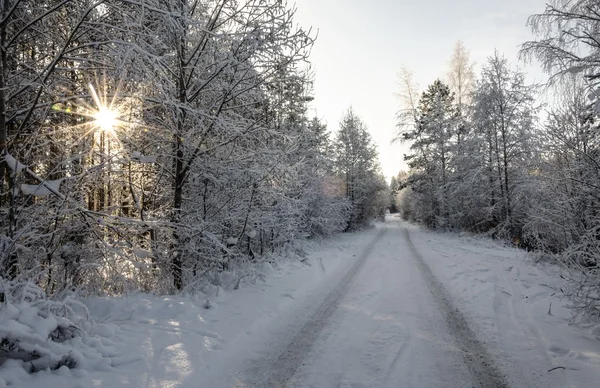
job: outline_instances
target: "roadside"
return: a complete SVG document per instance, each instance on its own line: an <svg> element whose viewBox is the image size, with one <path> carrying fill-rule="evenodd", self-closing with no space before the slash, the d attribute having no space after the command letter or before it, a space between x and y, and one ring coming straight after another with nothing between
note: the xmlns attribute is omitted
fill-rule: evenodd
<svg viewBox="0 0 600 388"><path fill-rule="evenodd" d="M70 369L63 367L56 371L43 371L29 376L17 363L9 362L0 368L0 387L37 388L140 387L173 387L198 386L199 381L205 387L229 387L224 381L240 369L242 361L252 357L254 353L265 349L276 336L295 330L294 325L310 314L322 296L330 291L353 264L358 254L379 232L374 228L360 233L342 234L329 239L307 245L307 257L284 259L276 267L265 262L260 268L260 275L252 282L243 283L239 290L214 289L212 296L156 296L138 293L116 298L93 298L84 300L90 311L93 326L90 330L98 347L102 349L103 357L90 359L84 368Z"/></svg>
<svg viewBox="0 0 600 388"><path fill-rule="evenodd" d="M409 230L412 241L433 271L445 285L461 310L466 314L480 338L484 339L504 370L512 377L511 386L518 387L542 386L547 387L571 387L588 388L598 386L600 379L600 341L592 336L588 330L568 325L571 313L565 306L567 301L561 298L560 288L563 283L558 266L542 263L536 264L526 252L506 246L486 238L466 235L435 233L411 224L401 223Z"/></svg>

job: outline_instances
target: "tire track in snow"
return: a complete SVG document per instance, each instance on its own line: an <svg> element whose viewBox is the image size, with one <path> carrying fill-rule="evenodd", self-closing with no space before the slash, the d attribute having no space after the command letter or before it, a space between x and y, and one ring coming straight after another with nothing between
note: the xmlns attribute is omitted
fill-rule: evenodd
<svg viewBox="0 0 600 388"><path fill-rule="evenodd" d="M475 334L471 329L465 316L452 302L452 299L444 286L441 282L433 273L431 269L417 250L410 237L408 229L404 228L404 235L408 246L411 251L419 269L424 279L446 322L449 332L452 336L457 346L461 349L467 368L475 380L479 387L502 388L510 388L504 376L495 365L492 357L487 350L484 344L477 339Z"/></svg>
<svg viewBox="0 0 600 388"><path fill-rule="evenodd" d="M392 374L395 370L396 366L399 362L405 355L413 337L409 334L406 338L400 345L394 356L394 357L390 364L387 366L385 375L383 381L388 382Z"/></svg>
<svg viewBox="0 0 600 388"><path fill-rule="evenodd" d="M295 383L294 376L301 365L310 352L314 344L327 324L329 319L339 306L350 288L354 279L368 258L374 247L386 233L387 228L383 227L359 256L353 265L330 293L326 297L314 314L309 317L305 323L286 346L279 356L272 360L267 360L258 368L253 370L248 377L248 381L244 381L244 387L265 388L282 388L293 387Z"/></svg>

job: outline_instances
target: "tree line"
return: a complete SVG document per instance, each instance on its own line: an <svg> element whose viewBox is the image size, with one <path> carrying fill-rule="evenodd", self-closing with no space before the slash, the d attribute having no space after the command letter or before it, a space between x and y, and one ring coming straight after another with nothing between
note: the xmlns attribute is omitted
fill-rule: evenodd
<svg viewBox="0 0 600 388"><path fill-rule="evenodd" d="M598 32L600 28L600 6L597 1L580 0L572 2L552 1L542 13L530 17L529 23L537 39L522 44L522 58L539 60L550 77L547 85L528 84L524 73L498 52L482 63L480 75L476 76L467 51L461 43L456 44L446 80L436 80L419 95L407 70L401 74L402 98L405 108L398 113L398 139L410 143L410 152L405 158L410 170L393 179L394 205L405 219L414 220L434 229L471 231L510 241L519 247L545 252L565 265L569 281L563 291L571 300L576 316L600 318L600 270L600 138L598 122L600 77ZM542 104L543 97L549 97L550 103Z"/></svg>
<svg viewBox="0 0 600 388"><path fill-rule="evenodd" d="M174 0L3 0L0 17L0 281L6 283L31 282L55 297L73 291L90 294L118 294L132 289L151 292L196 291L207 279L217 284L220 271L235 272L237 281L251 275L251 264L271 259L298 240L358 229L383 212L388 203L375 149L364 123L350 110L344 117L334 139L323 122L308 115L312 83L309 58L315 35L294 23L295 8L277 0Z"/></svg>

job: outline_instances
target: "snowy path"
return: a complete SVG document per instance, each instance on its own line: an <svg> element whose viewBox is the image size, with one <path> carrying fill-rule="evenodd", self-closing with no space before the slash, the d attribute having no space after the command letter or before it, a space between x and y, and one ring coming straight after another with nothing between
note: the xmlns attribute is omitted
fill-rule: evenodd
<svg viewBox="0 0 600 388"><path fill-rule="evenodd" d="M95 322L92 329L106 349L106 357L81 368L26 375L18 366L0 367L0 387L45 388L130 387L171 388L390 388L479 387L502 388L593 388L600 382L600 342L586 330L568 325L569 312L559 298L562 281L556 266L534 265L525 253L483 238L435 233L390 218L368 231L337 236L316 245L314 251L301 261L294 257L274 269L266 263L261 270L266 280L246 283L238 290L222 290L211 299L211 309L204 308L205 298L136 294L115 298L94 298L86 301Z"/></svg>
<svg viewBox="0 0 600 388"><path fill-rule="evenodd" d="M329 293L315 313L310 317L289 343L284 345L281 353L271 352L265 359L256 361L248 376L238 381L239 386L256 387L330 387L351 388L382 387L503 387L507 386L482 343L478 342L461 312L454 307L448 294L412 245L406 231L394 221L384 225L337 286Z"/></svg>

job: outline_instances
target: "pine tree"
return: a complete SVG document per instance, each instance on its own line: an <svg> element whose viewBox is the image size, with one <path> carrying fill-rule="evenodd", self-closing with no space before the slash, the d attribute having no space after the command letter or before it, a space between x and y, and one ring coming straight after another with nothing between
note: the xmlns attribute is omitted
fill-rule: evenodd
<svg viewBox="0 0 600 388"><path fill-rule="evenodd" d="M443 84L440 80L436 80L422 95L416 111L416 122L413 127L401 132L402 140L411 142L411 149L412 153L404 158L408 163L412 173L410 184L423 200L421 207L422 211L420 218L426 224L433 227L446 227L449 214L448 204L449 198L447 185L449 181L449 167L452 156L452 148L450 142L456 131L457 114L453 95L447 85Z"/></svg>

